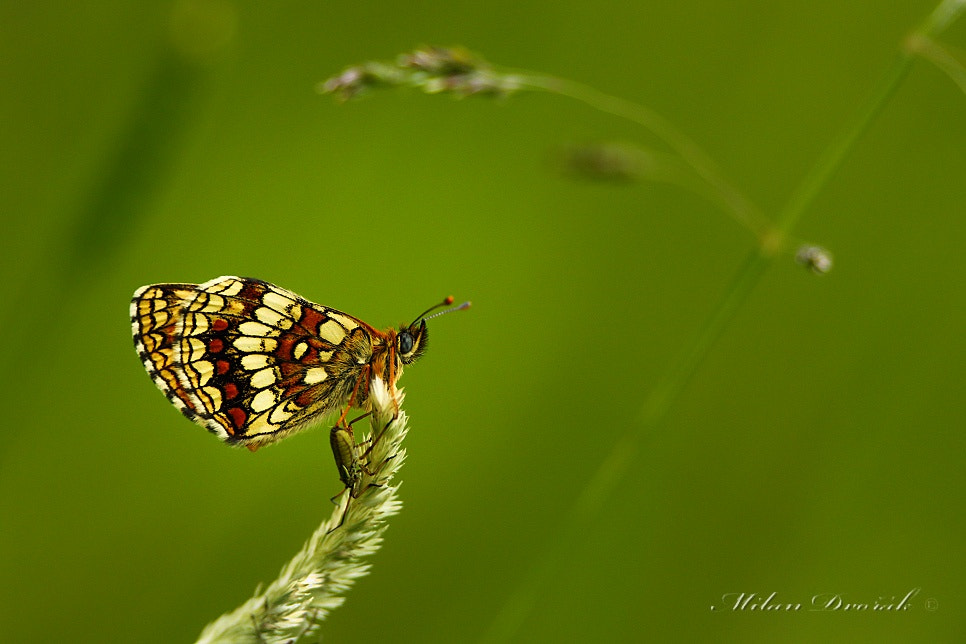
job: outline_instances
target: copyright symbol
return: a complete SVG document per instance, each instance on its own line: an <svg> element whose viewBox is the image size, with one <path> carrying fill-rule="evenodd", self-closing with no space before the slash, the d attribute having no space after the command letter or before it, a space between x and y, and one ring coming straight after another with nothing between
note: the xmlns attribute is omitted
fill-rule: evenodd
<svg viewBox="0 0 966 644"><path fill-rule="evenodd" d="M932 612L938 610L938 600L934 598L929 598L925 600L924 605L925 610Z"/></svg>

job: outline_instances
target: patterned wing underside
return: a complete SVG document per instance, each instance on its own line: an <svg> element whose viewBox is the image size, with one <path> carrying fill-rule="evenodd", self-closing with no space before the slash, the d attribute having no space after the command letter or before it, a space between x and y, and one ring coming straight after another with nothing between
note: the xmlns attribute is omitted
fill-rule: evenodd
<svg viewBox="0 0 966 644"><path fill-rule="evenodd" d="M135 347L148 373L168 399L190 419L199 423L195 402L181 384L179 379L180 367L175 363L174 350L176 327L184 302L192 296L197 286L190 284L164 284L141 287L134 295L131 306L132 323Z"/></svg>
<svg viewBox="0 0 966 644"><path fill-rule="evenodd" d="M200 285L166 284L146 286L136 292L131 306L135 344L154 382L185 415L227 441L255 446L273 441L346 404L372 350L371 328L351 316L307 301L293 293L259 280L224 276Z"/></svg>

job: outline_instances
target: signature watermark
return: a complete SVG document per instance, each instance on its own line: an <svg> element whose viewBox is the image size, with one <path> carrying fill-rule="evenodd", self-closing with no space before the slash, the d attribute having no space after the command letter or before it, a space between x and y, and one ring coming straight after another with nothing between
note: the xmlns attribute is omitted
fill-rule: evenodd
<svg viewBox="0 0 966 644"><path fill-rule="evenodd" d="M724 593L719 602L711 605L711 611L732 612L876 612L899 613L921 608L931 612L938 609L938 601L934 598L917 600L922 588L916 587L903 594L877 596L873 599L853 597L842 593L818 593L804 599L790 601L786 598L780 597L777 591L769 593L743 592Z"/></svg>

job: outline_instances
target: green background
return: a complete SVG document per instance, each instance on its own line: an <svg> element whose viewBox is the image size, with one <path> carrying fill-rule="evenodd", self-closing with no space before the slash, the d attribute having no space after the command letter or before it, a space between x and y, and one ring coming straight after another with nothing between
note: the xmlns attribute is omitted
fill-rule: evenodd
<svg viewBox="0 0 966 644"><path fill-rule="evenodd" d="M966 632L964 422L966 178L966 97L939 69L920 61L806 214L797 233L834 251L837 267L826 277L813 276L785 256L768 271L620 481L574 538L564 537L567 512L622 434L639 422L644 396L692 341L754 243L754 238L702 198L663 184L612 185L570 180L555 170L552 151L562 144L603 139L657 145L647 131L564 98L531 93L500 101L390 91L343 105L315 93L316 83L358 61L390 58L419 44L464 44L494 62L572 78L655 109L699 142L766 213L773 214L876 84L908 32L935 6L930 2L762 2L620 3L211 1L192 7L113 0L95 4L3 2L0 6L0 103L3 439L0 443L0 641L192 642L204 624L248 598L258 583L269 581L327 514L339 485L324 429L311 430L255 454L227 448L174 411L145 374L131 346L128 301L141 284L240 274L262 278L382 327L404 322L448 293L475 302L472 310L432 322L432 347L403 377L411 425L400 515L391 520L382 551L323 629L327 641L453 642L478 640L552 543L566 555L541 581L515 641L961 641ZM847 602L898 598L921 588L907 612L765 614L726 610L722 595L743 592L806 604L817 593L840 593ZM943 40L966 47L966 25L956 24Z"/></svg>

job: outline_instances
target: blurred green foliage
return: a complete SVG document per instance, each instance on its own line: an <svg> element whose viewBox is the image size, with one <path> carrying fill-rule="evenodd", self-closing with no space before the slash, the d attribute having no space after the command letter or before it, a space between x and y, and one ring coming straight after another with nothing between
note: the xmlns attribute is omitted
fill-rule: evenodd
<svg viewBox="0 0 966 644"><path fill-rule="evenodd" d="M464 44L495 62L567 77L654 108L702 144L765 213L774 213L890 63L905 34L934 7L930 2L905 2L884 12L878 2L516 3L110 2L91 6L0 4L0 157L3 167L0 318L6 344L0 367L5 415L0 453L0 641L191 641L205 623L249 597L257 583L269 580L331 508L328 499L339 490L324 431L310 431L256 454L229 449L175 413L143 372L129 341L128 300L135 287L155 281L204 281L224 273L257 276L382 326L400 323L448 293L475 302L470 313L433 321L433 347L403 378L411 421L402 513L391 522L385 546L324 631L328 641L454 642L478 640L533 564L560 535L562 517L622 432L639 417L644 395L690 342L755 240L706 200L669 185L576 182L557 173L549 151L589 140L657 143L633 125L553 95L452 99L398 90L341 105L315 93L315 84L358 61L390 58L420 43ZM567 564L553 572L519 633L519 641L956 641L966 629L962 501L966 486L964 423L966 177L966 97L940 70L920 62L804 218L797 233L834 251L837 268L820 278L787 259L770 270L582 537L566 544ZM797 603L828 592L859 603L900 597L920 587L909 611L778 615L722 610L722 595L745 592ZM962 49L966 25L956 24L944 39Z"/></svg>

